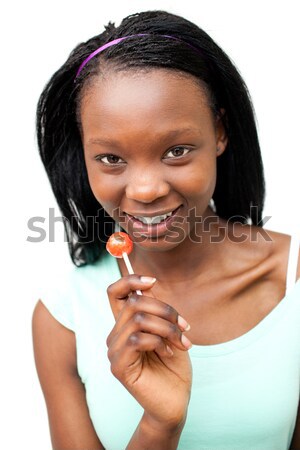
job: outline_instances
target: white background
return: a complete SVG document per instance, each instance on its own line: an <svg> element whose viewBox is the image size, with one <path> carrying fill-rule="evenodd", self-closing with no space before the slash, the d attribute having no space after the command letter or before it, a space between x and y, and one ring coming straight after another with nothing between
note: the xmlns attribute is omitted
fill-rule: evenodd
<svg viewBox="0 0 300 450"><path fill-rule="evenodd" d="M296 1L230 0L166 1L162 0L100 1L75 1L60 0L15 2L11 0L1 11L1 68L0 72L1 124L1 228L2 248L0 336L1 350L0 370L1 446L7 450L47 450L51 448L46 413L34 366L31 338L31 314L37 300L51 274L67 270L71 267L67 246L63 241L62 224L57 224L55 242L32 243L25 241L28 235L35 235L27 229L27 220L34 215L49 218L49 208L56 207L56 215L60 215L38 155L35 136L35 107L42 88L52 74L64 61L75 45L102 31L109 20L119 23L122 17L135 12L150 9L164 9L184 16L204 28L231 57L237 65L249 88L256 110L267 184L266 215L273 216L265 228L287 233L300 232L299 191L299 106L300 102L299 87L300 74L299 57L300 33Z"/></svg>

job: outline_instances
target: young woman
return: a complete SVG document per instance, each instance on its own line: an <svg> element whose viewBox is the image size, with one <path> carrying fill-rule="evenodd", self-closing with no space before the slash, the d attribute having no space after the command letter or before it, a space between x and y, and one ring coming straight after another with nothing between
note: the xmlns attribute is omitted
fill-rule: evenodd
<svg viewBox="0 0 300 450"><path fill-rule="evenodd" d="M58 450L182 449L187 450L273 450L300 449L300 426L296 421L299 398L300 364L300 292L299 237L263 229L264 175L253 111L246 86L230 60L205 32L189 21L163 11L150 11L126 17L118 28L110 23L103 33L76 47L66 62L52 77L41 96L38 108L38 138L40 154L65 221L71 257L76 266L68 279L58 283L38 302L33 315L33 335L37 369L47 406L53 447ZM135 242L130 258L136 274L128 276L123 260L116 260L104 250L107 239L120 226Z"/></svg>

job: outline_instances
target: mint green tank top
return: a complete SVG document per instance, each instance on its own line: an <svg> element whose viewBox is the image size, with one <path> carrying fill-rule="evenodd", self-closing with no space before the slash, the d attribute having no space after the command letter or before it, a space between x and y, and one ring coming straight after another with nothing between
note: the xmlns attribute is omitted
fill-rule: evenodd
<svg viewBox="0 0 300 450"><path fill-rule="evenodd" d="M178 446L178 450L288 450L294 430L299 400L300 368L300 279L296 282L297 255L299 248L299 239L293 235L291 242L287 275L287 288L285 296L271 312L250 331L235 339L217 345L194 345L189 351L193 372L193 383L187 419ZM101 260L95 264L73 269L53 287L49 288L41 298L46 307L57 320L76 334L78 372L85 387L89 411L95 430L106 450L122 450L126 448L143 414L143 409L119 381L112 375L107 354L106 339L115 322L106 293L107 286L121 277L116 260L106 253Z"/></svg>

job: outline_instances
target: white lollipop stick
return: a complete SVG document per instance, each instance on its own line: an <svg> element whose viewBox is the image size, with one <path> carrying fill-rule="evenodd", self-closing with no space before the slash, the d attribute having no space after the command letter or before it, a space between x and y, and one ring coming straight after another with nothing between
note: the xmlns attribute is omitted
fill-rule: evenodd
<svg viewBox="0 0 300 450"><path fill-rule="evenodd" d="M127 253L125 252L123 252L122 255L123 258L128 272L130 274L134 274L134 272L131 264ZM138 295L142 295L142 294L141 290L137 289L136 292Z"/></svg>

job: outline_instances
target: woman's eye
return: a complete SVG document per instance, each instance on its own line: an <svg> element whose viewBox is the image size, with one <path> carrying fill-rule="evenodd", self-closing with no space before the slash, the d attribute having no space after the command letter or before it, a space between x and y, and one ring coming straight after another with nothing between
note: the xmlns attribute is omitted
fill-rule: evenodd
<svg viewBox="0 0 300 450"><path fill-rule="evenodd" d="M184 156L188 153L189 153L190 149L187 148L182 146L178 146L168 151L165 157L165 158L170 159L178 158Z"/></svg>
<svg viewBox="0 0 300 450"><path fill-rule="evenodd" d="M97 162L98 161L100 161L104 164L109 165L116 165L124 162L121 158L115 155L111 154L107 154L105 155L100 155L96 157Z"/></svg>

